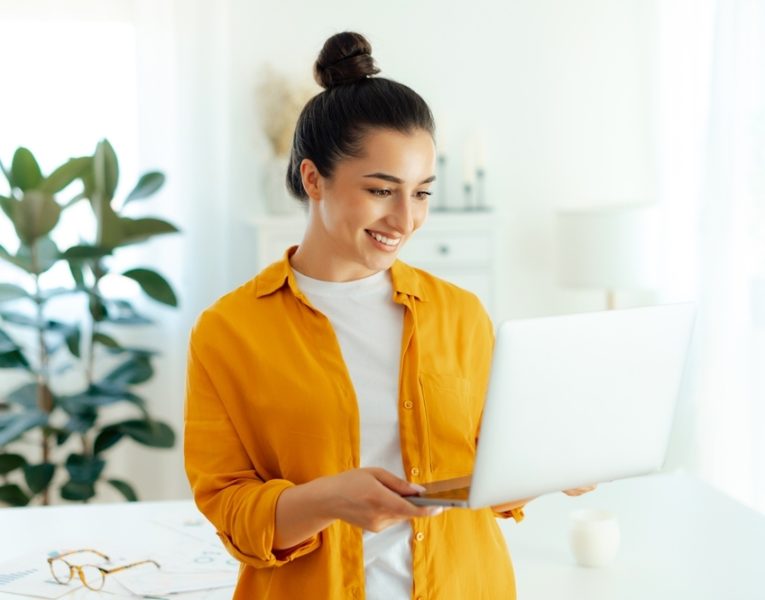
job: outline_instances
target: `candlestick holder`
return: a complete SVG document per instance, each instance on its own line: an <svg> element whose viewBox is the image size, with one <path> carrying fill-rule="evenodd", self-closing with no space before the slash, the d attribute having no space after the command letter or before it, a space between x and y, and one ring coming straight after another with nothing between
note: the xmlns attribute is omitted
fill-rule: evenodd
<svg viewBox="0 0 765 600"><path fill-rule="evenodd" d="M463 208L468 211L473 210L474 206L474 188L473 184L469 182L465 182L463 185L463 192L464 196L463 203Z"/></svg>
<svg viewBox="0 0 765 600"><path fill-rule="evenodd" d="M484 210L487 208L485 196L485 172L483 168L478 168L476 171L475 198L475 208L478 210Z"/></svg>
<svg viewBox="0 0 765 600"><path fill-rule="evenodd" d="M435 200L430 209L437 211L446 211L448 208L446 178L446 165L447 159L445 154L439 154L437 157L437 179Z"/></svg>

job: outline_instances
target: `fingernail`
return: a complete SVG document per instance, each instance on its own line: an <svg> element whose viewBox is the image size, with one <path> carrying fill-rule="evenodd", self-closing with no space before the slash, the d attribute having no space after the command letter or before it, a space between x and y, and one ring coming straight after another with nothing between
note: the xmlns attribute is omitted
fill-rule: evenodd
<svg viewBox="0 0 765 600"><path fill-rule="evenodd" d="M442 513L444 509L443 507L439 506L437 507L432 507L430 510L430 515L432 516L436 516Z"/></svg>
<svg viewBox="0 0 765 600"><path fill-rule="evenodd" d="M409 483L410 487L415 491L419 493L427 491L425 487L421 485L413 483Z"/></svg>

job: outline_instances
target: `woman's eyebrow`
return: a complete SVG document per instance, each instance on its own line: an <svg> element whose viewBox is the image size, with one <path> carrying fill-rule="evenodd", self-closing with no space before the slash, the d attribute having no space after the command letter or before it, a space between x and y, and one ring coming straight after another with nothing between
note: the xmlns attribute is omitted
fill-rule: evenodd
<svg viewBox="0 0 765 600"><path fill-rule="evenodd" d="M403 180L392 175L379 172L365 175L363 176L365 177L382 179L384 180L400 184L405 182ZM432 175L424 180L418 185L420 185L432 182L436 180L436 176Z"/></svg>

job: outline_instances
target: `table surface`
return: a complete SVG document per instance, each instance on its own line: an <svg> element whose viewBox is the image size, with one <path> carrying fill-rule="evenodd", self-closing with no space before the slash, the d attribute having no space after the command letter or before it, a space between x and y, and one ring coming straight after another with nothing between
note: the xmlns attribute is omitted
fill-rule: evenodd
<svg viewBox="0 0 765 600"><path fill-rule="evenodd" d="M526 507L526 518L520 525L511 520L500 520L515 566L519 599L525 600L676 599L764 600L765 596L765 516L746 507L690 475L676 474L644 477L603 484L595 491L573 499L559 492L536 499ZM203 521L190 500L179 501L78 505L0 509L0 561L57 548L98 547L115 540L141 540L145 545L161 544L167 532L156 522L166 520ZM616 513L621 529L621 547L613 565L606 568L585 568L576 566L568 546L569 512L579 508L602 508ZM83 590L81 594L68 594L67 599L100 596ZM230 597L230 589L204 597L219 599ZM1 592L0 598L20 598Z"/></svg>
<svg viewBox="0 0 765 600"><path fill-rule="evenodd" d="M502 521L500 525L506 537L516 571L518 598L525 600L674 599L765 600L765 516L743 505L692 476L677 473L629 479L601 485L593 492L574 498L558 493L538 498L525 508L526 517L522 523ZM617 514L621 533L621 544L614 564L606 568L586 568L577 566L569 547L570 512L579 508L602 508Z"/></svg>

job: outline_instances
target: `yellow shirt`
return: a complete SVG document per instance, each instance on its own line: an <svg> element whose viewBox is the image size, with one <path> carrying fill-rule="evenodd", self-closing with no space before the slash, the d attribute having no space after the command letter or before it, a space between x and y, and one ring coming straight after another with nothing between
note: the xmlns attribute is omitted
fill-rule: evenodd
<svg viewBox="0 0 765 600"><path fill-rule="evenodd" d="M354 390L329 319L313 308L297 287L288 258L294 249L239 288L227 294L201 314L191 334L188 361L184 443L185 467L198 508L211 521L228 551L242 563L234 600L317 598L322 599L364 599L364 567L361 529L340 520L288 551L273 550L276 503L281 492L291 486L359 467L359 414ZM472 294L397 260L391 268L395 302L405 306L398 404L402 459L409 481L417 483L468 475L472 469L493 344L493 327L479 300ZM514 575L506 545L494 516L523 518L522 508L500 513L487 510L449 509L437 517L412 519L413 599L515 599Z"/></svg>

